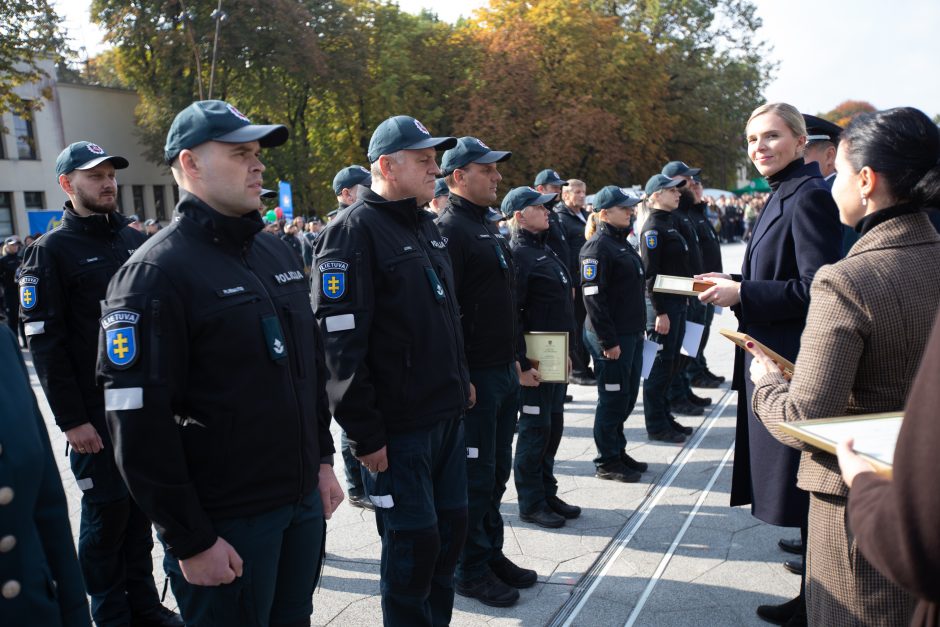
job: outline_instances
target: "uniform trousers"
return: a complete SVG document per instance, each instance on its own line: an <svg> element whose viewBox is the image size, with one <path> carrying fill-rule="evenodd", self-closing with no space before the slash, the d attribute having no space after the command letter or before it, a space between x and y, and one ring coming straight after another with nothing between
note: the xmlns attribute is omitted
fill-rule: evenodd
<svg viewBox="0 0 940 627"><path fill-rule="evenodd" d="M388 470L374 474L363 468L363 478L366 494L376 506L376 524L382 543L380 586L384 625L399 627L446 625L450 623L454 599L454 571L467 534L467 469L463 419L458 416L424 428L404 433L389 433L386 438Z"/></svg>
<svg viewBox="0 0 940 627"><path fill-rule="evenodd" d="M671 382L668 393L671 404L687 401L691 392L691 382L696 366L696 360L703 350L706 337L703 333L696 355L688 356L680 353L677 357L677 371ZM695 298L690 298L685 320L705 325L706 315L706 306Z"/></svg>
<svg viewBox="0 0 940 627"><path fill-rule="evenodd" d="M623 432L625 421L633 410L638 396L644 344L644 332L620 335L618 339L621 355L616 361L605 358L597 335L586 328L584 332L584 341L594 361L597 380L598 396L593 431L596 448L598 453L594 460L596 466L619 462L626 449L626 440Z"/></svg>
<svg viewBox="0 0 940 627"><path fill-rule="evenodd" d="M566 383L543 383L535 387L521 387L521 394L518 435L513 468L520 512L530 514L547 507L546 498L557 495L557 481L554 476L554 459L560 443L564 426L563 414Z"/></svg>
<svg viewBox="0 0 940 627"><path fill-rule="evenodd" d="M670 404L667 394L680 364L678 359L684 332L686 309L668 312L670 326L668 334L663 335L649 329L649 340L662 344L663 348L658 352L650 372L643 385L644 395L644 413L647 432L651 434L671 430L670 415Z"/></svg>
<svg viewBox="0 0 940 627"><path fill-rule="evenodd" d="M488 563L502 555L503 539L503 521L500 511L501 500L512 469L512 442L517 419L520 383L514 362L499 367L470 369L470 379L476 390L476 404L466 414L464 422L467 462L468 529L466 542L457 565L455 576L458 581L469 581L486 574Z"/></svg>
<svg viewBox="0 0 940 627"><path fill-rule="evenodd" d="M358 459L353 455L346 431L342 429L341 434L341 455L343 460L345 473L347 492L348 496L364 497L364 492L361 465Z"/></svg>

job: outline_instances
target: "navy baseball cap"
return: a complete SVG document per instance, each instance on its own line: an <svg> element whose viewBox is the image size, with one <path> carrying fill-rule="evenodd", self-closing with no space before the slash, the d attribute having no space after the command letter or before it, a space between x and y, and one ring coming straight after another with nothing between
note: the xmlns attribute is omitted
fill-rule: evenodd
<svg viewBox="0 0 940 627"><path fill-rule="evenodd" d="M79 141L69 145L58 155L56 162L56 172L57 176L68 173L74 170L86 170L94 167L105 161L110 161L115 169L123 169L128 167L129 163L125 158L118 156L109 156L99 145L86 141Z"/></svg>
<svg viewBox="0 0 940 627"><path fill-rule="evenodd" d="M438 178L435 182L434 194L433 198L437 198L441 196L445 196L449 195L449 189L444 179Z"/></svg>
<svg viewBox="0 0 940 627"><path fill-rule="evenodd" d="M370 171L362 166L356 165L352 165L340 170L335 176L332 183L335 194L337 196L341 195L343 189L351 189L360 184L369 187L372 183L371 175Z"/></svg>
<svg viewBox="0 0 940 627"><path fill-rule="evenodd" d="M671 161L664 166L661 173L666 176L672 178L678 176L686 176L691 177L700 174L702 168L693 168L681 161Z"/></svg>
<svg viewBox="0 0 940 627"><path fill-rule="evenodd" d="M402 115L387 118L375 130L371 138L368 151L368 158L370 163L376 162L381 156L392 154L401 150L417 150L432 147L439 151L449 149L455 146L457 142L456 138L450 137L433 137L424 125L413 117Z"/></svg>
<svg viewBox="0 0 940 627"><path fill-rule="evenodd" d="M167 136L164 152L165 161L170 165L182 150L195 147L209 141L217 141L227 143L240 143L258 141L262 147L272 147L281 145L287 141L289 134L287 127L283 125L254 125L248 118L232 105L220 100L196 101L178 113L174 119Z"/></svg>
<svg viewBox="0 0 940 627"><path fill-rule="evenodd" d="M677 187L683 187L687 182L683 179L678 178L674 179L662 174L655 174L647 182L645 188L645 192L648 197L657 191L668 188Z"/></svg>
<svg viewBox="0 0 940 627"><path fill-rule="evenodd" d="M843 129L839 126L827 120L807 114L803 114L803 116L807 130L807 144L817 141L828 141L837 144Z"/></svg>
<svg viewBox="0 0 940 627"><path fill-rule="evenodd" d="M561 178L555 170L551 169L545 169L538 173L534 182L534 186L543 185L557 185L564 186L568 185L567 181Z"/></svg>
<svg viewBox="0 0 940 627"><path fill-rule="evenodd" d="M470 163L488 164L502 162L508 160L512 153L507 151L496 151L491 149L483 142L476 138L467 136L457 140L457 145L443 153L441 164L442 175L450 175L454 170L466 167Z"/></svg>
<svg viewBox="0 0 940 627"><path fill-rule="evenodd" d="M598 212L602 209L609 209L613 207L632 207L640 203L640 199L629 194L619 187L614 185L608 185L603 188L594 195L593 202L593 211Z"/></svg>
<svg viewBox="0 0 940 627"><path fill-rule="evenodd" d="M554 199L557 195L555 193L543 194L531 187L518 187L509 191L503 199L501 205L501 211L505 217L510 218L515 212L524 210L528 206L542 205Z"/></svg>
<svg viewBox="0 0 940 627"><path fill-rule="evenodd" d="M279 192L275 190L264 188L262 188L260 196L263 199L267 199L278 198Z"/></svg>

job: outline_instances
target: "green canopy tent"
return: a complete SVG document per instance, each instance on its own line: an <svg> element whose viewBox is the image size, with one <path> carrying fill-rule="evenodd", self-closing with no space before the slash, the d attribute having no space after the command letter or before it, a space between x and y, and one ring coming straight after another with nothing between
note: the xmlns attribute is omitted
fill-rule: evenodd
<svg viewBox="0 0 940 627"><path fill-rule="evenodd" d="M750 184L744 187L733 190L733 193L739 196L749 193L754 193L771 192L771 189L765 178L762 177L752 178Z"/></svg>

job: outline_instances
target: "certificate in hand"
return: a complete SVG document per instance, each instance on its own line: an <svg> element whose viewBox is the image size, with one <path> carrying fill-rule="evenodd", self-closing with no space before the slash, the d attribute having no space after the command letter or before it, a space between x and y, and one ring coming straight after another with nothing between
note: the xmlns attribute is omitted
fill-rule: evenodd
<svg viewBox="0 0 940 627"><path fill-rule="evenodd" d="M690 277L683 277L659 274L656 278L654 285L653 291L658 292L676 294L688 296L697 296L716 284L714 282L702 280L696 280Z"/></svg>
<svg viewBox="0 0 940 627"><path fill-rule="evenodd" d="M879 474L890 477L892 472L894 453L903 418L902 413L880 413L775 424L785 433L823 450L835 454L837 445L848 438L854 438L854 450L874 467Z"/></svg>
<svg viewBox="0 0 940 627"><path fill-rule="evenodd" d="M568 332L533 332L524 334L526 346L526 357L539 372L542 381L550 383L566 383L568 379Z"/></svg>
<svg viewBox="0 0 940 627"><path fill-rule="evenodd" d="M746 342L753 342L757 348L761 349L780 369L784 377L788 381L792 379L795 367L793 363L781 356L765 345L746 334L726 329L719 329L720 334L729 339L743 349L747 350Z"/></svg>

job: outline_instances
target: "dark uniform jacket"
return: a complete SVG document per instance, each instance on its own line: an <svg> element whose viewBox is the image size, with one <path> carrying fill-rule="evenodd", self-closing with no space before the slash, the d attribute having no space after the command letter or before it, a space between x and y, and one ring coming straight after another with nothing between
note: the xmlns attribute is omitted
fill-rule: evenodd
<svg viewBox="0 0 940 627"><path fill-rule="evenodd" d="M693 222L691 211L694 203L692 193L688 191L682 191L678 208L671 213L674 222L676 227L685 239L689 248L689 258L690 268L693 274L700 274L704 272L704 266L703 255L697 230Z"/></svg>
<svg viewBox="0 0 940 627"><path fill-rule="evenodd" d="M658 274L689 277L693 276L690 260L690 248L687 240L677 228L670 212L663 210L653 210L645 222L640 240L640 252L645 266L647 291L656 315L681 312L687 307L687 297L678 295L662 293L652 291Z"/></svg>
<svg viewBox="0 0 940 627"><path fill-rule="evenodd" d="M707 216L707 202L702 202L693 205L688 214L697 235L703 262L703 272L722 272L722 260L720 242L719 238Z"/></svg>
<svg viewBox="0 0 940 627"><path fill-rule="evenodd" d="M18 593L10 598L0 597L0 621L3 625L87 627L91 625L87 600L69 522L68 506L43 419L31 389L28 375L16 339L8 327L0 326L0 424L0 490L9 491L1 499L12 498L0 506L0 582L6 592L17 588Z"/></svg>
<svg viewBox="0 0 940 627"><path fill-rule="evenodd" d="M570 254L570 247L565 230L558 215L554 212L554 207L562 202L559 194L556 199L545 204L549 211L549 229L547 233L546 243L562 260L567 267Z"/></svg>
<svg viewBox="0 0 940 627"><path fill-rule="evenodd" d="M17 255L13 254L8 254L0 257L0 289L3 295L3 303L7 308L11 309L15 307L19 297L16 279L17 272L23 260Z"/></svg>
<svg viewBox="0 0 940 627"><path fill-rule="evenodd" d="M209 548L217 540L212 520L250 516L298 501L316 488L321 457L333 453L324 383L322 345L310 305L309 289L298 260L274 235L262 232L261 216L254 212L239 218L223 216L192 194L183 193L174 222L149 240L113 278L102 308L99 371L104 383L107 415L119 467L134 498L155 525L174 556L182 560Z"/></svg>
<svg viewBox="0 0 940 627"><path fill-rule="evenodd" d="M448 204L443 208L437 221L437 226L444 238L452 263L455 288L460 308L466 358L470 368L485 368L509 364L515 359L516 331L516 319L513 301L513 262L509 245L494 223L488 219L489 208L477 205L451 192Z"/></svg>
<svg viewBox="0 0 940 627"><path fill-rule="evenodd" d="M568 246L568 256L565 260L571 277L577 277L579 272L579 254L586 241L585 235L586 217L586 212L581 211L582 219L574 215L562 200L553 209L558 218L559 224L564 233Z"/></svg>
<svg viewBox="0 0 940 627"><path fill-rule="evenodd" d="M575 323L572 294L572 283L566 265L561 258L547 246L548 232L536 234L521 229L513 234L511 245L516 265L516 288L519 325L523 333L538 331L574 333ZM525 355L525 340L520 338L517 350L517 358L523 371L529 370L531 365Z"/></svg>
<svg viewBox="0 0 940 627"><path fill-rule="evenodd" d="M103 392L94 379L98 340L98 323L101 313L100 302L105 296L108 283L117 270L147 240L143 234L127 226L126 218L117 213L80 217L72 211L70 201L66 203L61 224L28 247L20 276L20 311L36 371L59 427L63 432L90 421L101 435L105 430Z"/></svg>
<svg viewBox="0 0 940 627"><path fill-rule="evenodd" d="M407 432L461 416L468 402L469 378L450 256L432 215L417 206L414 197L391 202L364 188L358 202L346 209L325 228L317 240L313 277L316 295L316 314L325 341L329 378L327 388L334 417L346 431L357 457L374 452L386 445L386 434Z"/></svg>
<svg viewBox="0 0 940 627"><path fill-rule="evenodd" d="M646 329L645 274L642 260L627 240L629 228L621 229L599 220L597 231L581 250L580 261L580 278L584 303L587 313L585 327L597 335L604 350L620 345L619 336L642 332Z"/></svg>

